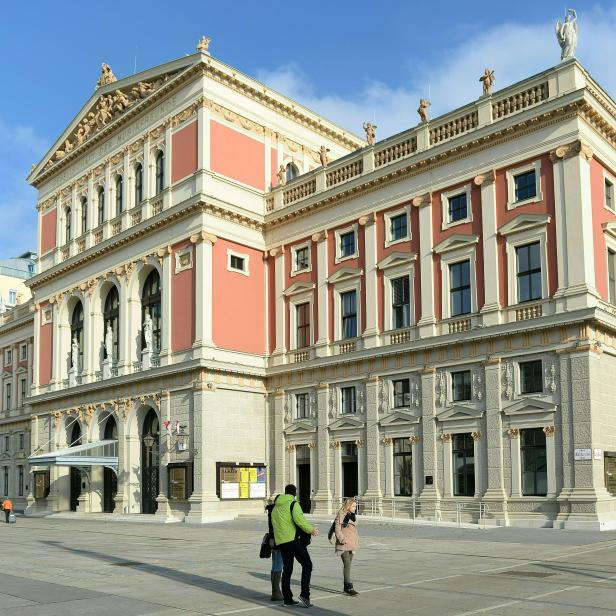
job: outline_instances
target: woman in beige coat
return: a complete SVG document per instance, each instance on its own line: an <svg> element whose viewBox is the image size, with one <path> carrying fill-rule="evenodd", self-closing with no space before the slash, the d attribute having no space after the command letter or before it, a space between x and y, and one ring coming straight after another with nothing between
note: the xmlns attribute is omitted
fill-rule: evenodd
<svg viewBox="0 0 616 616"><path fill-rule="evenodd" d="M359 537L357 529L356 512L357 504L354 499L346 499L338 513L335 522L335 549L336 553L340 553L343 564L344 588L344 593L354 597L359 593L353 587L351 579L351 566L354 554L359 548Z"/></svg>

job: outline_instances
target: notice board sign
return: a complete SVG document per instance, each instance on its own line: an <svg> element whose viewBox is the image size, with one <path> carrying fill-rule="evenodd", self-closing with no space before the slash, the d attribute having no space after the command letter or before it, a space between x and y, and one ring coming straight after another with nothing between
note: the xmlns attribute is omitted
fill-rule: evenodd
<svg viewBox="0 0 616 616"><path fill-rule="evenodd" d="M262 499L266 498L266 465L262 463L233 463L217 462L217 494L220 499L225 500L239 500Z"/></svg>

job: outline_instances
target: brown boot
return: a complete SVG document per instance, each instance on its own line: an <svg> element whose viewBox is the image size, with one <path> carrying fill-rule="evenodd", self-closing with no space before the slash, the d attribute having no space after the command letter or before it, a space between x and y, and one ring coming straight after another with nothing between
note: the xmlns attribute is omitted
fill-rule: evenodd
<svg viewBox="0 0 616 616"><path fill-rule="evenodd" d="M282 572L271 572L271 588L272 586L271 595L271 601L283 601L283 596L281 590L281 580Z"/></svg>

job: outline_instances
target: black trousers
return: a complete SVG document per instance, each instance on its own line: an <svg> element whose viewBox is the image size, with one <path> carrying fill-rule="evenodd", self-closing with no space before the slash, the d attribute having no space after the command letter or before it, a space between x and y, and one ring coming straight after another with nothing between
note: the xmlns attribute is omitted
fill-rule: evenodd
<svg viewBox="0 0 616 616"><path fill-rule="evenodd" d="M285 603L293 600L293 595L291 589L291 579L293 571L294 562L295 558L302 567L301 584L301 596L309 600L310 593L310 584L312 569L312 562L307 548L298 538L293 541L285 543L278 546L281 552L283 560L282 587L282 591Z"/></svg>
<svg viewBox="0 0 616 616"><path fill-rule="evenodd" d="M9 509L5 509L5 514L6 522L8 525L9 521L9 517L11 513L11 510Z"/></svg>

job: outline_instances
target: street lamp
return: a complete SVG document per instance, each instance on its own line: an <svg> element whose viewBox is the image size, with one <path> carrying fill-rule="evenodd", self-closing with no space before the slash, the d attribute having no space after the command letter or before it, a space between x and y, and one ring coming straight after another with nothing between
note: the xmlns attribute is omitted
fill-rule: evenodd
<svg viewBox="0 0 616 616"><path fill-rule="evenodd" d="M151 435L147 435L143 437L143 441L146 448L150 449L153 447L155 440L153 436Z"/></svg>
<svg viewBox="0 0 616 616"><path fill-rule="evenodd" d="M179 451L185 451L187 450L188 442L188 437L189 435L182 430L179 434L178 432L176 439L178 452Z"/></svg>

